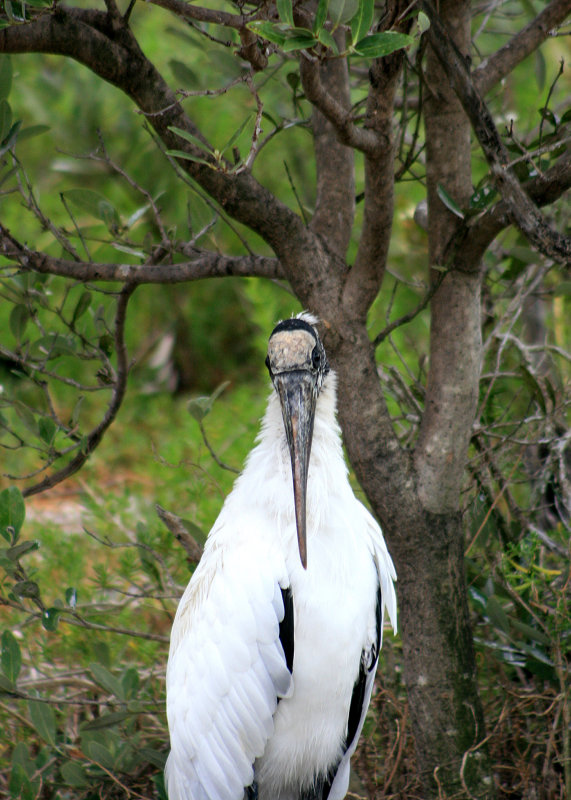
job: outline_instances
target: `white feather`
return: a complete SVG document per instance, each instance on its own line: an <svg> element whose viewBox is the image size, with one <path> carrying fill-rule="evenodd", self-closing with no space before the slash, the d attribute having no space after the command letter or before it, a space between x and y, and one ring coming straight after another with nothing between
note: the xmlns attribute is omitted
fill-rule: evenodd
<svg viewBox="0 0 571 800"><path fill-rule="evenodd" d="M180 602L173 627L167 675L167 711L172 745L165 776L170 800L242 800L244 789L256 778L259 800L294 800L319 776L339 764L329 800L344 798L349 778L349 760L357 744L358 734L347 752L344 748L349 708L363 650L370 650L376 642L376 592L380 583L384 608L396 631L395 571L378 524L353 494L348 480L335 413L335 375L327 375L317 404L307 490L308 569L302 569L297 546L290 458L279 403L274 393L270 396L259 439L209 535L202 559ZM293 676L288 672L278 630L285 613L281 590L291 586L294 606L295 638ZM359 726L359 735L373 686L374 668L368 676L365 708Z"/></svg>

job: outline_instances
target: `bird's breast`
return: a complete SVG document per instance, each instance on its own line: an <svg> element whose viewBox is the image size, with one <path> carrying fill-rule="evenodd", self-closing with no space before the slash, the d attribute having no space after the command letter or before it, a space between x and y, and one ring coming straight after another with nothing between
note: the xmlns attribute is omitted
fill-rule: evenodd
<svg viewBox="0 0 571 800"><path fill-rule="evenodd" d="M375 619L377 576L373 559L364 539L359 539L352 530L336 524L310 534L308 541L308 567L305 571L299 563L299 555L294 549L285 556L292 589L295 620L293 679L294 688L291 697L280 701L274 717L275 732L256 768L260 789L260 798L280 796L285 782L298 787L300 779L310 780L320 773L324 774L336 764L342 754L353 687L358 675L362 652L369 647L376 634Z"/></svg>

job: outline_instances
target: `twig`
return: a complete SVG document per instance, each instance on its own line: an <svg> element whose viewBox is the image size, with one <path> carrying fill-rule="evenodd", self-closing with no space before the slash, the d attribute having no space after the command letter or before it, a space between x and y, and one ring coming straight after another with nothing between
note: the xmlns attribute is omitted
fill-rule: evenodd
<svg viewBox="0 0 571 800"><path fill-rule="evenodd" d="M26 497L45 491L71 476L80 469L100 443L106 431L113 422L125 396L129 368L127 352L124 336L127 306L130 298L136 288L136 284L128 283L123 287L118 298L115 320L115 348L117 360L116 379L111 400L104 416L100 423L88 434L81 449L73 459L64 467L48 476L40 482L24 490L22 494Z"/></svg>
<svg viewBox="0 0 571 800"><path fill-rule="evenodd" d="M231 472L237 474L241 471L223 462L218 456L212 447L208 439L202 420L197 420L202 437L205 444L210 454L217 465L223 469Z"/></svg>
<svg viewBox="0 0 571 800"><path fill-rule="evenodd" d="M411 321L426 308L437 291L445 277L447 271L440 271L426 294L419 304L413 309L400 317L388 325L377 335L373 341L373 347L378 347L386 337L390 335L395 329Z"/></svg>

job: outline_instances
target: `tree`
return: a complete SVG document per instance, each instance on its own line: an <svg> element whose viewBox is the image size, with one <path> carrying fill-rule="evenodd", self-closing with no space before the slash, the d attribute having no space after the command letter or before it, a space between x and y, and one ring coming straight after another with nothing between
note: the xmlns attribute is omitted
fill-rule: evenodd
<svg viewBox="0 0 571 800"><path fill-rule="evenodd" d="M405 674L418 761L426 797L453 796L492 797L494 792L482 703L479 696L464 568L463 479L470 446L487 449L476 420L482 358L482 290L491 271L484 254L510 225L534 249L533 272L520 268L520 301L552 271L570 266L571 240L557 230L557 203L571 183L571 155L564 145L569 115L551 108L552 90L546 98L535 145L521 143L513 127L501 136L486 100L501 81L544 43L571 12L570 0L552 0L496 50L485 33L498 9L472 9L468 0L441 0L437 11L429 0L414 3L392 0L377 10L371 0L314 3L238 4L230 11L187 4L178 0L150 0L202 34L203 47L230 47L240 60L239 81L247 85L256 108L246 156L241 156L235 144L244 141L245 129L238 129L221 152L209 143L193 115L192 95L176 93L141 48L131 21L146 12L132 1L125 10L107 0L104 8L6 3L0 35L0 53L47 53L70 57L122 91L138 109L175 170L189 177L226 215L254 233L269 248L237 255L216 252L172 235L151 192L145 201L155 223L152 239L134 244L122 230L111 206L84 194L73 199L107 222L110 237L128 259L92 260L79 228L73 236L43 216L31 188L20 182L21 195L53 240L40 250L25 243L16 229L0 226L0 255L22 275L55 275L84 283L121 283L114 322L100 320L99 336L82 343L82 357L100 360L100 380L114 388L105 417L88 435L74 439L63 463L27 489L28 493L45 490L81 467L111 424L124 396L129 365L122 329L136 287L234 275L286 281L303 306L320 316L327 350L339 376L339 416L351 465L384 529L396 565ZM254 175L262 143L265 77L274 65L293 69L287 77L297 102L309 102L315 161L315 208L309 220L303 207L291 208ZM367 319L373 304L386 288L396 181L408 176L420 181L425 169L429 283L420 302L371 338ZM407 429L408 443L400 440L375 360L393 331L430 307L430 345L427 381L413 380L417 421ZM64 336L47 337L40 356L25 348L3 354L42 383L49 378L48 359L69 346ZM361 231L356 234L356 155L364 157ZM4 124L4 156L12 155L21 132L17 125ZM29 296L13 320L14 330L34 313ZM78 302L71 320L59 317L73 336L83 309ZM473 14L477 14L482 44L472 42ZM102 146L98 158L121 175ZM488 167L475 160L471 142L477 143ZM292 122L271 120L276 135ZM61 424L53 415L48 439ZM8 159L13 177L20 165ZM528 363L528 380L537 380ZM540 210L550 204L549 218Z"/></svg>

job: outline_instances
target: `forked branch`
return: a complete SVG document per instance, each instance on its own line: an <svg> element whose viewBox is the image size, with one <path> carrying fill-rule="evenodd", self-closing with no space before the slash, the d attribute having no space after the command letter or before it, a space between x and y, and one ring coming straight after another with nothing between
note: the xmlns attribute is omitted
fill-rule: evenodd
<svg viewBox="0 0 571 800"><path fill-rule="evenodd" d="M571 260L571 238L564 236L551 227L523 189L510 166L509 154L503 143L487 107L477 91L466 63L442 23L431 2L422 0L421 7L430 19L431 26L427 33L431 44L469 119L487 160L497 187L509 209L509 213L514 223L538 251L559 263L568 264Z"/></svg>

